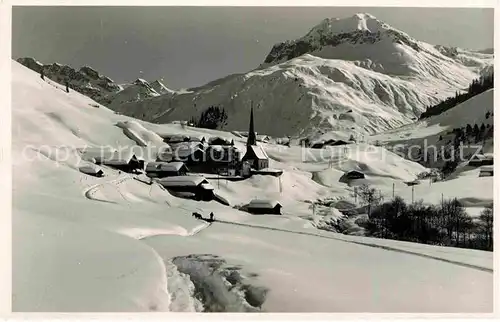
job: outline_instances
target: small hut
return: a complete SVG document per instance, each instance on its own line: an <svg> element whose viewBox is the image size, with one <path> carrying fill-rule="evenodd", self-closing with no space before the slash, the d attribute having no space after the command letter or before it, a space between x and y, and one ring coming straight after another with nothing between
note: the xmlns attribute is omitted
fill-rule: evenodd
<svg viewBox="0 0 500 322"><path fill-rule="evenodd" d="M361 172L356 170L353 170L346 173L347 179L351 180L358 179L363 179L365 178L365 174Z"/></svg>
<svg viewBox="0 0 500 322"><path fill-rule="evenodd" d="M249 213L256 214L268 214L281 215L281 210L282 206L281 205L278 201L274 200L253 199L246 207L246 208Z"/></svg>
<svg viewBox="0 0 500 322"><path fill-rule="evenodd" d="M324 142L322 141L320 142L315 142L311 144L311 148L315 149L319 149L323 148L324 144Z"/></svg>
<svg viewBox="0 0 500 322"><path fill-rule="evenodd" d="M342 176L339 180L341 182L346 183L352 180L361 179L365 179L365 174L359 171L355 170L352 170L345 173Z"/></svg>
<svg viewBox="0 0 500 322"><path fill-rule="evenodd" d="M468 165L474 167L479 167L484 165L486 164L482 164L485 162L486 158L484 155L480 154L474 154L469 160Z"/></svg>
<svg viewBox="0 0 500 322"><path fill-rule="evenodd" d="M103 177L104 175L104 174L103 170L99 167L93 164L89 164L89 165L80 166L79 171L85 174L97 177Z"/></svg>
<svg viewBox="0 0 500 322"><path fill-rule="evenodd" d="M479 177L484 177L491 176L492 178L493 174L493 166L482 166L480 169Z"/></svg>

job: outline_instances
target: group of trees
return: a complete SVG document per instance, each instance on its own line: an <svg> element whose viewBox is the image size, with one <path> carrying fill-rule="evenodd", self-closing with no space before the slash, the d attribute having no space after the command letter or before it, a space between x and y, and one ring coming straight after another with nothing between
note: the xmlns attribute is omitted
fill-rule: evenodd
<svg viewBox="0 0 500 322"><path fill-rule="evenodd" d="M201 114L199 118L192 117L189 123L193 124L195 127L211 129L216 129L220 128L225 125L227 125L227 120L228 116L225 110L218 106L211 106L204 110Z"/></svg>
<svg viewBox="0 0 500 322"><path fill-rule="evenodd" d="M468 124L464 127L458 128L454 128L452 132L455 136L453 142L456 149L460 144L478 143L490 138L492 138L494 133L493 126L489 124L485 125L483 122L479 127L477 123L473 125ZM493 113L487 112L486 115L487 120ZM442 136L440 136L438 140L443 140Z"/></svg>
<svg viewBox="0 0 500 322"><path fill-rule="evenodd" d="M493 205L486 207L478 218L472 218L467 214L463 205L457 199L445 200L439 205L427 205L420 201L408 205L399 195L387 202L381 203L382 197L375 189L365 186L358 189L361 193L357 194L368 207L368 220L363 224L369 236L423 243L428 244L469 248L493 251Z"/></svg>
<svg viewBox="0 0 500 322"><path fill-rule="evenodd" d="M470 84L466 93L460 94L456 93L455 97L449 97L435 105L427 107L426 111L421 114L419 119L427 118L434 115L438 115L467 100L474 96L479 94L489 89L493 88L493 73L490 74L475 80Z"/></svg>

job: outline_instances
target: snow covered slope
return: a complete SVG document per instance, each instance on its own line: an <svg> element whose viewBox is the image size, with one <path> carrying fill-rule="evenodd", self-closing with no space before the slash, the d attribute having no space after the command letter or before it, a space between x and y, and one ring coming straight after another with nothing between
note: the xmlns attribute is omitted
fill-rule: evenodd
<svg viewBox="0 0 500 322"><path fill-rule="evenodd" d="M298 40L275 45L263 64L257 69L244 74L230 75L184 93L175 93L112 107L121 113L152 122L159 123L200 116L201 111L212 105L223 107L228 113L227 125L223 130L245 130L250 107L255 107L256 130L261 133L277 136L310 136L314 140L325 135L330 138L347 139L350 135L359 136L383 131L409 123L424 110L425 106L432 105L466 87L486 67L493 64L493 55L468 52L464 50L431 45L416 40L369 15L360 14L344 19L326 19L316 26L305 36ZM275 120L280 120L280 127L275 126Z"/></svg>
<svg viewBox="0 0 500 322"><path fill-rule="evenodd" d="M327 196L347 200L351 188L342 182L330 188L313 180L313 172L326 170L328 161L321 159L320 151L304 151L297 147L284 149L272 144L263 145L271 158L270 166L284 169L281 190L278 177L254 176L249 180L234 182L209 178L217 193L225 195L235 205L257 198L278 198L283 204L284 216L255 216L215 202L200 202L176 198L156 184L148 185L135 176L104 167L105 177L97 178L80 173L79 166L85 164L77 150L86 146L108 146L146 152L149 147L161 148L157 134L179 134L233 138L237 147L244 149L244 140L230 133L168 124L152 124L117 114L75 91L66 94L63 87L49 80L44 81L32 71L13 61L12 65L13 253L13 311L194 311L216 309L228 311L335 312L490 312L493 306L492 291L492 253L368 238L344 236L316 229L308 201ZM334 161L333 173L357 167L366 167L369 180L380 181L388 175L393 181L412 179L424 167L390 154L387 162L378 160L383 149L360 144L359 152L345 154L341 148L330 151L327 160ZM193 210L206 216L212 210L218 220L210 225L191 216ZM195 296L195 289L199 292L205 290L209 299L201 303Z"/></svg>
<svg viewBox="0 0 500 322"><path fill-rule="evenodd" d="M434 144L440 135L444 135L453 128L464 127L468 124L472 125L477 124L493 125L493 117L486 118L486 113L494 111L494 89L490 89L448 110L441 114L427 118L405 126L369 137L370 142L379 141L384 144L406 144L410 145L428 139L428 145Z"/></svg>

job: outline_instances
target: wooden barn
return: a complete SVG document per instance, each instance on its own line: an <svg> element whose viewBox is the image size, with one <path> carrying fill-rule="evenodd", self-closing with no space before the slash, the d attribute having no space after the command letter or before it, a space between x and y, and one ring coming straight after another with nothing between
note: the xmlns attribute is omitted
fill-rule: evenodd
<svg viewBox="0 0 500 322"><path fill-rule="evenodd" d="M164 162L149 162L146 166L145 172L148 177L152 177L159 178L173 176L180 176L185 175L189 170L183 162L172 162L168 163Z"/></svg>
<svg viewBox="0 0 500 322"><path fill-rule="evenodd" d="M249 213L256 214L264 214L281 215L281 210L282 206L279 202L274 200L270 200L254 199L246 206L246 208Z"/></svg>
<svg viewBox="0 0 500 322"><path fill-rule="evenodd" d="M168 190L173 192L173 194L180 193L189 193L193 195L196 200L201 200L208 201L213 200L214 196L214 188L205 178L200 176L195 176L188 175L184 176L179 176L167 177L159 179L159 183Z"/></svg>

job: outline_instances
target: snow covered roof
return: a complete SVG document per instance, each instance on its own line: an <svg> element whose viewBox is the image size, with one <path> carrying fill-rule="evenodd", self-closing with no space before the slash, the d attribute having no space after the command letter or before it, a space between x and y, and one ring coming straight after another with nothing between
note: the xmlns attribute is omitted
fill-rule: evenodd
<svg viewBox="0 0 500 322"><path fill-rule="evenodd" d="M107 159L111 159L113 155L116 151L115 149L108 147L86 147L88 148L84 148L81 152L81 157L82 159L90 162L94 162L103 160Z"/></svg>
<svg viewBox="0 0 500 322"><path fill-rule="evenodd" d="M86 174L90 174L94 175L100 173L100 172L103 173L102 169L99 167L95 165L91 164L88 165L80 166L79 171Z"/></svg>
<svg viewBox="0 0 500 322"><path fill-rule="evenodd" d="M278 201L274 200L257 199L254 199L246 206L249 208L269 209L272 209L279 205L280 207L281 205Z"/></svg>
<svg viewBox="0 0 500 322"><path fill-rule="evenodd" d="M146 172L161 172L159 171L175 172L179 171L181 168L185 166L183 162L172 162L168 163L164 162L149 162L146 166Z"/></svg>
<svg viewBox="0 0 500 322"><path fill-rule="evenodd" d="M115 151L109 158L105 158L101 159L101 162L108 165L123 165L127 164L134 158L135 158L139 160L141 158L136 157L133 151L128 150L130 151Z"/></svg>
<svg viewBox="0 0 500 322"><path fill-rule="evenodd" d="M480 166L480 171L483 172L492 172L494 171L494 167L492 166L482 166L481 168Z"/></svg>
<svg viewBox="0 0 500 322"><path fill-rule="evenodd" d="M202 183L201 186L203 188L206 190L214 190L214 187L209 183Z"/></svg>
<svg viewBox="0 0 500 322"><path fill-rule="evenodd" d="M190 144L182 144L178 145L173 148L173 154L178 158L183 158L188 157L198 151L204 152L205 151L201 148L202 144L198 142L185 142Z"/></svg>
<svg viewBox="0 0 500 322"><path fill-rule="evenodd" d="M258 159L269 159L269 158L267 154L262 147L255 145L251 145L253 146L249 146L248 148L252 149L254 153Z"/></svg>
<svg viewBox="0 0 500 322"><path fill-rule="evenodd" d="M166 177L159 180L160 184L166 187L178 187L180 186L193 187L197 186L201 184L207 184L208 182L204 177L198 176L174 176L170 177Z"/></svg>
<svg viewBox="0 0 500 322"><path fill-rule="evenodd" d="M256 139L259 141L263 141L271 139L270 138L270 137L266 135L256 135Z"/></svg>

